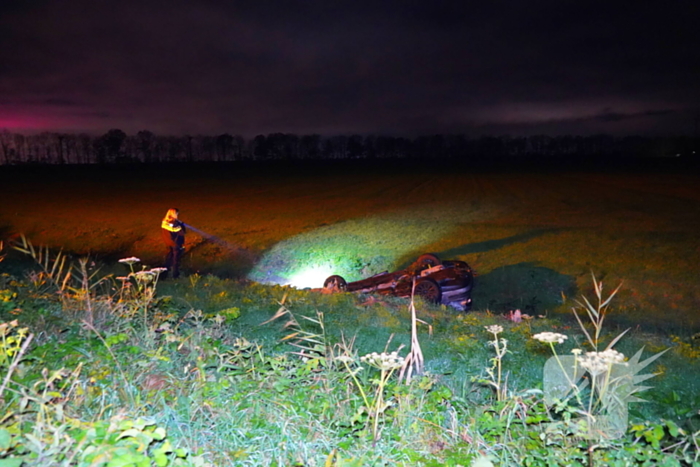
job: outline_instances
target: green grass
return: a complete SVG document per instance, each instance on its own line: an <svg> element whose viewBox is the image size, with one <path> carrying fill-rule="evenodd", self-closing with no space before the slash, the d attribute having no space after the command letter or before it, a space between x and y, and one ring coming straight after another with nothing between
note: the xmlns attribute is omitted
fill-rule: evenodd
<svg viewBox="0 0 700 467"><path fill-rule="evenodd" d="M358 390L361 386L374 402L377 374L370 368L358 369L354 380L334 356L348 356L354 370L362 354L400 349L404 356L410 344L410 315L406 299L333 294L199 275L159 284L155 300L142 289L96 291L89 295L93 309L102 304L107 312L88 327L85 288L61 288L61 300L44 275L30 281L3 275L0 313L5 322L15 319L34 334L36 341L27 354L5 353L23 363L19 367L0 362L0 367L12 376L5 408L9 415L0 431L0 455L10 460L21 458L29 465L59 465L60 459L90 459L96 450L115 463L147 459L165 465L325 465L468 465L484 452L504 465L522 465L523 459L549 459L543 465L584 465L586 442L556 429L535 391L542 386L542 366L550 355L548 348L530 338L536 332L554 330L571 336L560 352L584 345L583 333L558 316L511 323L490 312L459 314L448 308L418 302L419 337L426 361L427 375L406 386L390 378L385 389L381 415L372 416ZM693 444L674 428L697 431L699 422L695 409L699 387L694 377L700 357L691 340L683 344L635 329L616 347L629 356L644 344L651 353L672 345L672 349L650 370L658 372L647 404L634 404L631 425L638 434L650 429L647 441L640 443L634 433L598 447L596 465L606 465L610 456L631 456L657 463L694 455ZM496 403L490 390L480 382L493 355L485 325L502 324L509 351L503 358L505 400ZM287 317L269 321L281 309L291 311L306 332L319 335L313 343L298 341L307 348L301 358L288 335L299 327L286 327ZM547 445L537 441L547 429L553 437ZM609 341L619 332L612 327L602 338ZM33 433L32 443L23 442L24 433ZM19 344L4 340L3 350ZM317 326L322 312L325 332ZM523 423L532 417L545 423Z"/></svg>
<svg viewBox="0 0 700 467"><path fill-rule="evenodd" d="M502 312L513 306L527 307L538 314L560 311L561 293L570 296L587 290L590 271L610 284L626 282L619 302L620 314L627 322L691 334L700 330L696 310L700 304L700 288L696 279L696 265L700 262L699 217L696 173L647 173L535 171L519 173L480 171L456 167L367 170L352 166L316 168L232 167L186 170L164 169L163 173L143 172L112 175L96 171L75 172L69 178L62 172L35 175L31 172L0 174L4 186L3 208L0 212L0 233L25 233L34 243L63 248L66 253L91 254L110 261L134 254L155 267L162 261L158 224L168 207L178 205L185 221L233 245L248 249L245 255L189 234L184 268L187 273L214 273L222 277L242 277L284 283L303 269L316 269L319 287L327 270L354 278L404 266L423 252L434 252L445 258L466 260L478 273L475 309Z"/></svg>
<svg viewBox="0 0 700 467"><path fill-rule="evenodd" d="M160 292L170 298L169 305L183 312L189 309L201 309L207 314L234 307L242 311L240 317L229 325L232 332L265 345L275 352L287 350L287 345L278 342L286 333L283 320L263 324L272 317L282 301L297 314L314 317L317 311L323 311L329 338L334 342L352 338L360 355L384 349L389 341L393 349L402 345L410 347L410 314L406 299L338 294L328 295L285 287L250 284L206 276L193 281L185 279L161 284ZM480 374L491 356L484 327L491 324L500 324L506 327L505 337L510 341L511 351L505 359L505 368L511 373L510 384L521 389L540 386L542 377L541 367L551 355L548 348L531 341L530 336L538 332L553 330L571 335L571 340L560 349L565 353L584 344L585 338L569 315L536 318L529 322L518 324L509 323L500 315L489 312L457 313L450 308L419 302L419 318L426 322L418 327L428 370L445 383L456 389ZM637 408L640 413L656 416L666 414L669 408L657 402L676 393L692 399L700 393L700 383L687 368L688 363L697 366L700 362L700 347L691 339L684 339L687 348L681 348L663 333L652 333L634 326L616 348L629 356L643 346L651 353L669 347L677 349L663 358L657 370L662 373L655 381L654 402ZM607 341L626 329L617 318L618 308L613 306L604 335ZM569 310L574 306L573 296L566 299L563 307Z"/></svg>
<svg viewBox="0 0 700 467"><path fill-rule="evenodd" d="M62 247L69 256L91 253L104 273L127 274L126 267L113 261L120 256L140 256L148 266L159 266L158 221L168 207L178 204L186 221L250 252L246 257L189 235L185 278L159 283L157 296L151 300L135 294L118 299L119 282L91 294L95 330L84 324L88 301L79 284L57 296L35 273L36 265L12 251L0 265L0 315L5 323L17 319L36 339L17 367L1 366L11 377L5 397L6 424L0 427L0 459L10 459L21 451L37 465L86 454L77 439L122 460L136 452L155 460L167 446L156 427L167 430L167 441L188 451L166 453L169 465L194 465L203 460L222 465L468 465L483 452L504 465L520 465L525 457L535 465L586 465L587 442L556 426L559 415L546 411L535 391L542 388L542 367L552 352L530 337L537 332L554 330L570 337L558 350L565 354L586 340L570 316L574 297L591 293L591 270L609 291L624 281L606 325L605 341L632 327L616 348L628 356L645 346L645 356L672 348L648 370L658 373L643 396L649 403L632 405L630 432L621 440L605 441L597 451L596 465L613 465L612 456L632 456L656 466L697 452L700 354L696 333L698 228L694 174L535 173L521 174L408 170L379 175L353 169L329 173L273 172L171 174L168 180L137 175L121 181L93 173L81 174L68 189L60 178L7 180L10 193L0 214L2 233L25 232L34 243ZM371 418L357 389L360 384L371 394L377 374L366 368L354 380L332 355L362 355L410 346L410 314L406 299L335 294L250 282L246 277L285 282L304 266L326 266L353 279L385 269L401 268L423 251L466 261L476 268L475 311L462 315L449 308L418 302L419 336L429 375L407 387L392 379L385 396L392 404L381 417L381 437L372 440ZM299 358L284 337L291 332L282 318L265 324L283 305L314 333L320 329L300 316L316 318L323 312L325 335L321 348ZM498 403L489 389L480 383L493 355L484 326L502 324L509 351L502 361L510 397ZM507 322L502 314L517 307L536 318L519 324ZM13 446L26 433L39 433L36 451L26 443ZM545 429L554 430L545 446L538 441ZM114 436L88 438L105 430ZM29 397L48 390L52 397Z"/></svg>

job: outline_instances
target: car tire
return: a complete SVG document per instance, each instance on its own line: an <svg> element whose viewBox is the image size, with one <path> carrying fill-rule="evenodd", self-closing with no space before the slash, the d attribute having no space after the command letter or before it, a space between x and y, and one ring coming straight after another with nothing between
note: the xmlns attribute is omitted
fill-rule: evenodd
<svg viewBox="0 0 700 467"><path fill-rule="evenodd" d="M437 282L432 279L428 278L423 278L416 281L414 291L416 295L420 296L424 299L429 302L436 303L440 303L442 298L442 293L440 287Z"/></svg>
<svg viewBox="0 0 700 467"><path fill-rule="evenodd" d="M441 260L437 256L433 254L423 254L417 258L415 263L421 267L425 268L429 267L433 267L442 264Z"/></svg>
<svg viewBox="0 0 700 467"><path fill-rule="evenodd" d="M345 279L341 276L337 275L333 275L324 280L323 288L326 289L334 288L340 291L347 291L347 283Z"/></svg>

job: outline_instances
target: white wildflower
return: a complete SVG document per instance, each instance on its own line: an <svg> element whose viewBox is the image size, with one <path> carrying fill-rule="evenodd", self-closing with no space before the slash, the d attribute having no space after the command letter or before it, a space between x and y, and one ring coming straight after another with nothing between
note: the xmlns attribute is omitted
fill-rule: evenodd
<svg viewBox="0 0 700 467"><path fill-rule="evenodd" d="M503 332L503 327L499 325L492 325L488 326L484 326L488 333L489 332L493 334L498 334L502 332Z"/></svg>
<svg viewBox="0 0 700 467"><path fill-rule="evenodd" d="M574 348L576 349L572 349L571 352L573 354L576 356L578 356L582 354L582 349L578 348Z"/></svg>
<svg viewBox="0 0 700 467"><path fill-rule="evenodd" d="M132 265L141 261L139 258L135 257L132 256L127 258L119 259L118 262L130 265Z"/></svg>
<svg viewBox="0 0 700 467"><path fill-rule="evenodd" d="M624 354L613 349L608 349L599 353L599 354L602 359L608 363L622 363L626 360Z"/></svg>
<svg viewBox="0 0 700 467"><path fill-rule="evenodd" d="M226 319L225 317L220 314L217 314L212 320L215 324L220 325L224 323Z"/></svg>
<svg viewBox="0 0 700 467"><path fill-rule="evenodd" d="M147 283L151 282L155 278L155 274L150 271L138 271L133 274L136 279L140 282Z"/></svg>
<svg viewBox="0 0 700 467"><path fill-rule="evenodd" d="M608 369L608 364L599 357L597 352L587 352L583 357L577 357L577 361L581 367L588 371L591 375L595 376L602 373L606 372Z"/></svg>
<svg viewBox="0 0 700 467"><path fill-rule="evenodd" d="M338 361L344 363L351 363L355 360L350 356L348 355L340 355L336 357L335 356L335 361Z"/></svg>
<svg viewBox="0 0 700 467"><path fill-rule="evenodd" d="M153 268L148 271L157 275L163 272L167 271L167 268L161 267L157 267L159 268Z"/></svg>
<svg viewBox="0 0 700 467"><path fill-rule="evenodd" d="M397 354L399 353L395 351L390 353L383 353L379 354L375 352L361 357L361 361L369 365L384 371L394 370L403 367L405 359Z"/></svg>
<svg viewBox="0 0 700 467"><path fill-rule="evenodd" d="M548 332L542 332L531 336L535 339L541 342L546 343L554 344L555 343L562 343L569 337L560 333Z"/></svg>
<svg viewBox="0 0 700 467"><path fill-rule="evenodd" d="M626 365L623 354L613 349L609 349L602 352L586 352L585 356L576 357L578 363L592 375L594 376L608 371L613 364L621 364Z"/></svg>

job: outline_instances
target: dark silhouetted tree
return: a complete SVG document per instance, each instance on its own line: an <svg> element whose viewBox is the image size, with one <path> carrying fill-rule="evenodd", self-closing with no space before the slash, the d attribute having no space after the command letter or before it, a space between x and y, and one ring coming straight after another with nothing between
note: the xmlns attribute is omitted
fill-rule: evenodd
<svg viewBox="0 0 700 467"><path fill-rule="evenodd" d="M149 163L153 162L154 149L156 136L150 131L146 130L142 130L137 133L136 137L137 145L137 157L145 163Z"/></svg>
<svg viewBox="0 0 700 467"><path fill-rule="evenodd" d="M264 135L257 135L253 141L253 146L252 150L253 156L255 160L267 160L269 152L268 148L267 139Z"/></svg>
<svg viewBox="0 0 700 467"><path fill-rule="evenodd" d="M232 159L233 149L234 137L227 133L219 135L216 139L216 152L217 156L216 160L221 161L226 161Z"/></svg>
<svg viewBox="0 0 700 467"><path fill-rule="evenodd" d="M2 151L4 164L10 164L13 158L11 153L14 139L12 134L7 129L3 129L0 133L0 148Z"/></svg>
<svg viewBox="0 0 700 467"><path fill-rule="evenodd" d="M321 152L321 139L320 135L316 134L310 135L305 135L301 137L300 144L300 152L302 158L315 159L319 159Z"/></svg>
<svg viewBox="0 0 700 467"><path fill-rule="evenodd" d="M250 156L246 152L246 142L245 138L240 135L234 135L234 148L236 160L241 160L246 159Z"/></svg>
<svg viewBox="0 0 700 467"><path fill-rule="evenodd" d="M354 134L349 137L347 143L347 157L354 159L360 158L364 156L364 148L363 139L361 135Z"/></svg>
<svg viewBox="0 0 700 467"><path fill-rule="evenodd" d="M123 144L127 136L121 129L110 129L107 133L95 141L95 148L97 155L97 161L102 164L116 161L120 157Z"/></svg>
<svg viewBox="0 0 700 467"><path fill-rule="evenodd" d="M336 159L343 159L347 158L347 149L348 137L344 135L338 135L330 138L331 147L332 149L331 158Z"/></svg>

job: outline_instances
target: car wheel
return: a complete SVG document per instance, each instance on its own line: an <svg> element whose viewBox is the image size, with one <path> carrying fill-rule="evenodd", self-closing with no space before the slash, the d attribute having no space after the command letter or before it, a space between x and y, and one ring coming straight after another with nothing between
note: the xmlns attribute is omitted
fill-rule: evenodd
<svg viewBox="0 0 700 467"><path fill-rule="evenodd" d="M345 279L341 276L337 275L333 275L324 280L323 288L328 289L335 289L341 291L345 291L347 288L347 283Z"/></svg>
<svg viewBox="0 0 700 467"><path fill-rule="evenodd" d="M419 256L415 263L421 267L433 267L441 264L442 262L436 255L432 254L424 254Z"/></svg>
<svg viewBox="0 0 700 467"><path fill-rule="evenodd" d="M442 298L442 293L440 288L438 284L433 280L429 278L423 278L416 281L415 288L415 294L421 296L427 301L434 303L440 303Z"/></svg>

